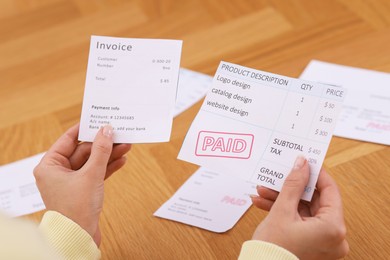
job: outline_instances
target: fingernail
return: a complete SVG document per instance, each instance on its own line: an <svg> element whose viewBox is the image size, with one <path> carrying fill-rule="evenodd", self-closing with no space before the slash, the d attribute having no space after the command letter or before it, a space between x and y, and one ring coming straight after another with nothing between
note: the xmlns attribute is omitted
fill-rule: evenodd
<svg viewBox="0 0 390 260"><path fill-rule="evenodd" d="M113 129L111 125L105 125L103 128L103 135L107 136L108 137L112 137L113 133Z"/></svg>
<svg viewBox="0 0 390 260"><path fill-rule="evenodd" d="M294 170L298 170L298 169L302 168L305 163L306 159L302 156L298 156L295 161L294 164L293 168Z"/></svg>
<svg viewBox="0 0 390 260"><path fill-rule="evenodd" d="M249 193L249 197L252 199L260 197L258 195L250 194Z"/></svg>

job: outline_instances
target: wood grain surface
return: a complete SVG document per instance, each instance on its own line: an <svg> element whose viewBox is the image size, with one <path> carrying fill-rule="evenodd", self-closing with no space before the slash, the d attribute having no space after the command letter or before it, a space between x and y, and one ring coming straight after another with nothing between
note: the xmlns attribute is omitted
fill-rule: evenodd
<svg viewBox="0 0 390 260"><path fill-rule="evenodd" d="M102 35L141 38L168 38L184 40L181 66L186 68L213 75L219 62L223 60L287 76L298 77L310 60L315 59L352 66L390 72L390 1L384 0L215 0L1 0L0 8L0 165L45 151L69 127L79 121L83 95L90 35ZM153 217L154 211L174 193L198 167L176 159L184 137L202 102L200 102L174 119L171 141L167 143L134 145L125 167L107 181L104 208L100 224L103 236L101 248L103 259L237 259L243 241L250 239L256 226L267 214L253 206L229 232L218 234L174 222ZM338 183L342 193L351 252L345 259L390 259L390 146L333 137L324 165ZM43 211L25 217L39 222Z"/></svg>

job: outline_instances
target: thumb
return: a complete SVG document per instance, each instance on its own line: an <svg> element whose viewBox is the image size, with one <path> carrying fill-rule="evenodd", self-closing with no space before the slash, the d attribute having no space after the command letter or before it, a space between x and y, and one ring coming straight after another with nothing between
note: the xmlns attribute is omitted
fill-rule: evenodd
<svg viewBox="0 0 390 260"><path fill-rule="evenodd" d="M101 174L104 176L106 171L108 162L113 148L113 130L110 125L106 125L98 131L96 136L92 145L90 157L86 163L85 167L91 169L96 169L100 174L100 169L104 169Z"/></svg>
<svg viewBox="0 0 390 260"><path fill-rule="evenodd" d="M287 177L284 183L281 191L275 203L275 206L278 205L282 206L285 210L287 208L291 212L296 212L302 195L304 191L304 189L308 182L310 173L309 166L306 159L302 156L298 156L290 173Z"/></svg>

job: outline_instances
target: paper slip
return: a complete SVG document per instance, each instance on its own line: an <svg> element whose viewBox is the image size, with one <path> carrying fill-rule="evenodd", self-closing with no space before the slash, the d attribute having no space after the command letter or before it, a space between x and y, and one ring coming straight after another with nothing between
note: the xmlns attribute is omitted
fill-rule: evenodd
<svg viewBox="0 0 390 260"><path fill-rule="evenodd" d="M298 155L304 155L310 164L311 178L301 199L310 200L312 196L321 166L323 162L345 94L345 90L341 88L287 77L260 71L225 62L221 62L213 80L213 84L206 97L201 109L189 129L178 157L184 160L203 166L212 171L223 173L228 173L279 191L295 160Z"/></svg>
<svg viewBox="0 0 390 260"><path fill-rule="evenodd" d="M190 107L203 98L206 94L212 83L212 77L208 75L201 73L182 68L180 70L180 74L178 88L178 92L174 112L174 116L178 115Z"/></svg>
<svg viewBox="0 0 390 260"><path fill-rule="evenodd" d="M252 204L249 194L256 194L256 185L252 183L233 177L215 173L208 171L201 167L181 186L177 192L154 213L154 216L169 219L215 232L221 233L231 229Z"/></svg>
<svg viewBox="0 0 390 260"><path fill-rule="evenodd" d="M350 67L323 62L314 60L306 68L300 78L308 80L342 86L348 90L348 94L345 99L339 120L333 134L342 137L383 144L390 145L390 74L386 73L357 68Z"/></svg>
<svg viewBox="0 0 390 260"><path fill-rule="evenodd" d="M100 127L110 123L113 127L115 132L114 143L141 143L164 142L169 141L172 126L173 114L177 90L182 41L176 40L144 39L136 39L92 36L91 41L84 96L80 125L79 141L92 141Z"/></svg>
<svg viewBox="0 0 390 260"><path fill-rule="evenodd" d="M35 179L33 175L33 170L40 161L44 154L42 153L31 157L2 166L0 166L0 211L5 213L12 217L15 217L33 213L45 209L45 206L38 190L36 186Z"/></svg>

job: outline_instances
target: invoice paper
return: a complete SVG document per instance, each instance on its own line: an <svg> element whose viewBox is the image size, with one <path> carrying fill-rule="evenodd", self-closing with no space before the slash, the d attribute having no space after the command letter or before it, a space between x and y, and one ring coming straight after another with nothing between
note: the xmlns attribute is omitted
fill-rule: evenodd
<svg viewBox="0 0 390 260"><path fill-rule="evenodd" d="M35 182L35 179L33 175L33 170L40 161L44 154L44 152L25 159L2 166L0 166L0 211L5 213L10 216L15 217L32 213L45 209L45 207Z"/></svg>
<svg viewBox="0 0 390 260"><path fill-rule="evenodd" d="M115 132L114 143L140 143L163 142L169 141L173 117L173 112L177 91L182 42L178 40L144 39L138 39L92 36L91 40L84 96L80 124L79 141L92 141L100 128L107 124L111 124Z"/></svg>
<svg viewBox="0 0 390 260"><path fill-rule="evenodd" d="M302 74L300 78L329 84L342 86L348 90L348 94L343 104L339 120L333 134L342 137L383 144L390 145L390 74L386 73L338 65L314 60L311 61Z"/></svg>
<svg viewBox="0 0 390 260"><path fill-rule="evenodd" d="M238 178L224 175L209 171L201 167L181 186L177 192L154 213L154 216L169 219L186 224L194 226L218 233L225 232L233 227L252 204L249 194L256 194L256 185Z"/></svg>
<svg viewBox="0 0 390 260"><path fill-rule="evenodd" d="M309 201L312 196L321 166L324 160L342 102L346 93L343 88L291 78L261 71L225 62L221 62L213 80L213 83L198 114L192 124L187 134L179 154L178 158L203 166L210 170L220 173L227 173L257 183L275 190L280 190L285 179L290 171L297 156L304 155L308 160L311 172L311 176L302 198Z"/></svg>

